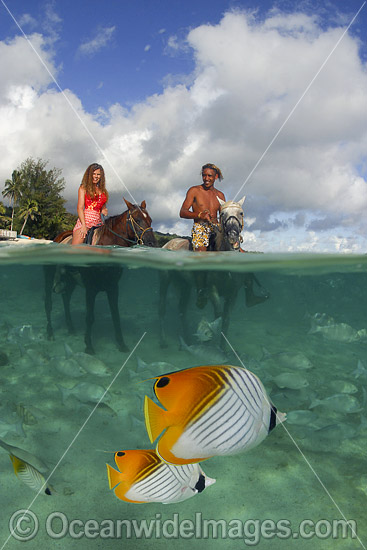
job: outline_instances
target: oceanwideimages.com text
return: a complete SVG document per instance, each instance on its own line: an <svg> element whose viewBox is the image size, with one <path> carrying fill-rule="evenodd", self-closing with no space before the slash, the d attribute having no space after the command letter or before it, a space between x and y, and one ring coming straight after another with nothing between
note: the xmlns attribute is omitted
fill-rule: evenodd
<svg viewBox="0 0 367 550"><path fill-rule="evenodd" d="M16 510L9 521L9 528L11 537L23 541L34 539L43 530L52 540L68 537L75 539L142 539L240 539L248 546L255 546L263 539L333 539L357 538L357 523L353 520L338 519L330 520L322 519L315 521L308 519L303 520L296 526L292 525L290 520L282 519L276 521L268 519L261 520L257 519L234 519L228 520L203 518L202 513L196 513L194 519L180 519L180 514L174 513L171 518L163 520L161 514L156 514L154 518L148 519L104 519L100 520L92 519L85 520L68 518L63 512L57 511L51 513L41 523L35 513L29 510Z"/></svg>

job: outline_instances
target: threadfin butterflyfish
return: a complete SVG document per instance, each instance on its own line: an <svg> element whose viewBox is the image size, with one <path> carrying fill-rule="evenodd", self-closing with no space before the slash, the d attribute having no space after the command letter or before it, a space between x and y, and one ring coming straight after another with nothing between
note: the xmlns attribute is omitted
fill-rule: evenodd
<svg viewBox="0 0 367 550"><path fill-rule="evenodd" d="M270 401L263 385L257 376L248 370L240 367L226 365L194 367L156 377L154 392L163 409L147 396L145 398L144 412L147 431L152 443L161 435L156 447L157 454L164 460L173 464L186 464L198 462L214 456L230 455L253 448L261 442L275 426L286 419L286 415L277 411Z"/></svg>
<svg viewBox="0 0 367 550"><path fill-rule="evenodd" d="M9 455L13 465L14 471L17 477L29 487L33 490L47 495L51 495L51 487L47 485L45 477L40 473L37 469L27 462L10 453Z"/></svg>
<svg viewBox="0 0 367 550"><path fill-rule="evenodd" d="M114 489L115 495L121 500L136 503L148 503L152 502L171 503L183 501L203 491L208 486L216 482L205 475L199 464L189 464L182 466L168 464L161 459L154 450L123 450L115 453L114 457L118 470L106 463L110 490Z"/></svg>

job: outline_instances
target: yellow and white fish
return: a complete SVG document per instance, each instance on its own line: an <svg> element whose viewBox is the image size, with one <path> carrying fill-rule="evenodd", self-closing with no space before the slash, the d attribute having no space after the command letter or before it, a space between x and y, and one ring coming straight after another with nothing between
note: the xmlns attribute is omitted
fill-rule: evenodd
<svg viewBox="0 0 367 550"><path fill-rule="evenodd" d="M16 476L29 487L38 493L43 488L41 492L47 495L51 495L51 488L46 483L45 477L34 467L27 462L18 458L14 454L9 454L11 460L13 465Z"/></svg>
<svg viewBox="0 0 367 550"><path fill-rule="evenodd" d="M153 502L166 503L180 502L192 497L214 483L216 479L211 479L205 475L199 464L189 464L182 466L168 464L161 459L154 450L127 450L116 452L114 456L118 471L106 463L110 490L114 489L115 495L121 500L136 503L149 503Z"/></svg>
<svg viewBox="0 0 367 550"><path fill-rule="evenodd" d="M244 368L225 365L191 367L190 368L157 377L154 387L155 396L166 410L162 409L146 395L144 409L147 432L152 443L164 431L156 447L157 452L162 459L172 464L185 464L194 463L215 456L230 455L253 448L261 442L275 426L286 419L286 414L278 412L271 403L261 382L256 375Z"/></svg>

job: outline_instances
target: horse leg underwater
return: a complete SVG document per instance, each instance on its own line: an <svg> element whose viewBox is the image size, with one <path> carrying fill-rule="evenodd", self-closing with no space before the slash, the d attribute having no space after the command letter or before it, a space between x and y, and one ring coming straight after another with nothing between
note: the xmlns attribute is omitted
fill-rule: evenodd
<svg viewBox="0 0 367 550"><path fill-rule="evenodd" d="M190 337L187 320L187 310L190 299L192 282L190 275L191 274L172 271L159 273L159 324L160 346L162 348L166 348L167 344L165 328L165 321L167 298L168 290L171 284L171 282L178 297L178 308L179 330L180 334L186 343L190 342Z"/></svg>
<svg viewBox="0 0 367 550"><path fill-rule="evenodd" d="M245 294L245 301L246 307L252 307L266 301L270 296L269 292L262 286L256 276L252 272L243 274L238 272L213 272L209 274L209 298L213 307L214 313L214 318L222 317L220 348L225 349L227 342L226 337L228 334L231 314L236 302L239 290L243 287ZM260 290L260 295L254 294L254 282Z"/></svg>
<svg viewBox="0 0 367 550"><path fill-rule="evenodd" d="M123 352L129 351L125 343L122 335L118 303L119 299L119 291L118 286L122 273L122 268L113 266L105 267L95 267L90 267L80 268L82 280L85 287L86 297L86 329L84 338L86 347L85 349L86 353L93 354L95 353L92 341L92 328L95 321L94 308L97 294L102 291L106 292L114 328L117 345L119 350Z"/></svg>
<svg viewBox="0 0 367 550"><path fill-rule="evenodd" d="M45 289L44 305L45 309L47 325L46 329L47 335L48 340L54 340L54 334L52 324L52 300L53 284L56 271L56 265L46 265L43 269L44 273Z"/></svg>
<svg viewBox="0 0 367 550"><path fill-rule="evenodd" d="M62 267L54 265L47 266L44 266L45 288L45 309L47 324L47 338L50 340L54 339L54 335L52 323L52 297L53 293L61 294L63 302L65 318L66 323L69 334L74 334L75 332L71 316L70 306L71 298L77 282L75 278L73 270L67 267Z"/></svg>

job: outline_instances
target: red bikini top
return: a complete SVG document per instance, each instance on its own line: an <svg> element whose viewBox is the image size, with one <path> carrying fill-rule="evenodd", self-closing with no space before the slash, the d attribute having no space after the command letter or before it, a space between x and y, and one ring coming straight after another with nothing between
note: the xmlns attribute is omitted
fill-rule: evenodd
<svg viewBox="0 0 367 550"><path fill-rule="evenodd" d="M85 208L90 210L101 211L104 205L107 201L107 197L103 191L102 193L93 198L86 194L85 197Z"/></svg>

